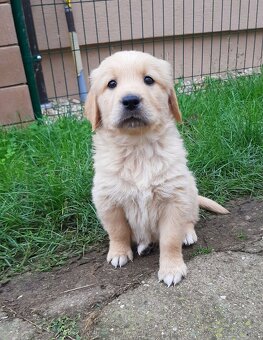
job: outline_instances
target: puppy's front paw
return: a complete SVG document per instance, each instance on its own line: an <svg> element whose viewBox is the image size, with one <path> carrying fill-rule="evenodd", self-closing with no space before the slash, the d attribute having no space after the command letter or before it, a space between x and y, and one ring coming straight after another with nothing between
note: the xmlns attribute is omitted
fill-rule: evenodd
<svg viewBox="0 0 263 340"><path fill-rule="evenodd" d="M114 249L110 248L110 249L107 256L107 262L112 264L115 268L124 266L130 259L132 262L133 258L133 254L131 249L123 250Z"/></svg>
<svg viewBox="0 0 263 340"><path fill-rule="evenodd" d="M181 281L183 277L185 277L187 273L187 268L185 264L182 259L182 261L173 263L169 261L169 262L161 264L159 269L158 276L159 282L163 281L168 287L169 287L174 284L175 285Z"/></svg>

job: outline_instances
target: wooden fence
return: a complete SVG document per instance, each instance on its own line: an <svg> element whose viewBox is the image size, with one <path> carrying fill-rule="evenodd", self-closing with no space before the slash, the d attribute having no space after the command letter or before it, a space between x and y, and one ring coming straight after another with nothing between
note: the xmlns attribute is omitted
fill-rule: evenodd
<svg viewBox="0 0 263 340"><path fill-rule="evenodd" d="M182 78L186 80L213 74L224 73L231 71L240 72L250 68L257 69L262 65L263 37L263 0L76 0L72 0L72 7L79 41L85 76L87 80L91 70L99 65L101 60L116 51L134 49L148 52L171 63L173 67L174 79ZM47 93L49 100L56 99L60 97L77 98L79 92L74 61L70 47L70 42L64 10L64 0L31 0L31 6L38 45L42 58L42 66ZM0 125L29 121L34 117L22 61L15 31L10 3L6 0L0 0L0 65L1 69L0 86Z"/></svg>
<svg viewBox="0 0 263 340"><path fill-rule="evenodd" d="M75 24L80 44L85 73L88 78L90 70L97 66L101 60L110 54L121 49L132 49L143 50L161 58L168 60L173 66L174 78L188 78L234 70L240 70L259 66L262 62L263 16L263 0L143 0L126 0L90 1L72 1ZM49 97L72 96L78 93L74 63L70 49L70 44L65 17L63 1L37 0L31 0L39 47L42 52L45 80Z"/></svg>

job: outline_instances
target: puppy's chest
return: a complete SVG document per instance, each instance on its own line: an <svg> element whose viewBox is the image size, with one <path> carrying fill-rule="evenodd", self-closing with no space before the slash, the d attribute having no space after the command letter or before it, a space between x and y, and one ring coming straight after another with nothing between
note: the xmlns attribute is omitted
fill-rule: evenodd
<svg viewBox="0 0 263 340"><path fill-rule="evenodd" d="M175 148L176 143L172 141L167 143L156 141L153 143L142 143L137 145L126 147L120 144L113 146L110 151L103 146L98 144L98 152L95 158L95 167L96 173L94 182L95 188L111 202L116 204L125 205L134 204L143 207L149 207L159 203L168 199L174 195L177 185L181 186L179 177L182 175L182 163L179 156L180 147ZM165 148L164 145L172 145L172 150L169 146Z"/></svg>
<svg viewBox="0 0 263 340"><path fill-rule="evenodd" d="M146 206L160 202L168 197L173 190L172 175L172 171L170 171L168 162L158 157L148 159L141 157L140 158L132 157L124 161L124 166L120 169L119 174L116 178L119 183L118 188L123 193L122 197L125 196L127 201L138 202L139 205Z"/></svg>
<svg viewBox="0 0 263 340"><path fill-rule="evenodd" d="M172 181L169 177L169 172L166 164L155 159L155 161L144 159L144 161L136 166L133 165L129 168L129 162L127 162L125 168L123 168L118 179L119 183L118 187L119 194L116 198L118 202L123 208L126 216L133 231L133 237L138 243L143 242L147 243L156 238L158 221L163 208L167 201L174 193Z"/></svg>

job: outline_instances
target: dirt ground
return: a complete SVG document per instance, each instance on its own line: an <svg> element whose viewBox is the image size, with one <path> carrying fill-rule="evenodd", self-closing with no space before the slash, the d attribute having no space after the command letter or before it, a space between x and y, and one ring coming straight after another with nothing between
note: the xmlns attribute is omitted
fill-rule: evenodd
<svg viewBox="0 0 263 340"><path fill-rule="evenodd" d="M68 264L61 268L49 272L27 273L14 277L0 286L0 326L13 320L22 320L34 328L34 332L22 339L89 339L88 332L104 307L110 302L128 290L132 290L141 284L153 273L157 273L158 267L158 249L156 248L148 255L143 257L135 256L134 261L121 269L115 269L106 263L107 243L101 249L92 251L81 258L71 260ZM236 251L248 253L262 254L263 214L263 201L251 199L243 199L226 204L231 214L223 216L204 213L196 228L198 239L197 245L183 248L185 261L190 261L193 257L214 251ZM64 329L64 335L58 330L54 333L51 326L56 319L58 324L64 316L64 324L59 327ZM76 320L74 331L70 329L69 321ZM14 336L8 337L4 340L21 339Z"/></svg>

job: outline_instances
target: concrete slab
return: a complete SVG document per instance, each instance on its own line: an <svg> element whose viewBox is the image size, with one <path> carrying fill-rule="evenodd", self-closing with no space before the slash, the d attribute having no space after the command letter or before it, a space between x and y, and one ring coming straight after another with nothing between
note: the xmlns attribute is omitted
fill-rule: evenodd
<svg viewBox="0 0 263 340"><path fill-rule="evenodd" d="M25 321L18 318L14 318L10 319L6 313L0 311L0 339L3 340L29 340L34 339L36 334L36 330L35 327L31 324Z"/></svg>
<svg viewBox="0 0 263 340"><path fill-rule="evenodd" d="M168 288L158 282L155 276L143 283L138 288L120 296L104 308L90 338L103 339L177 339L183 340L198 339L263 339L263 259L261 255L238 252L221 252L197 257L188 263L189 274L185 280L177 286Z"/></svg>

